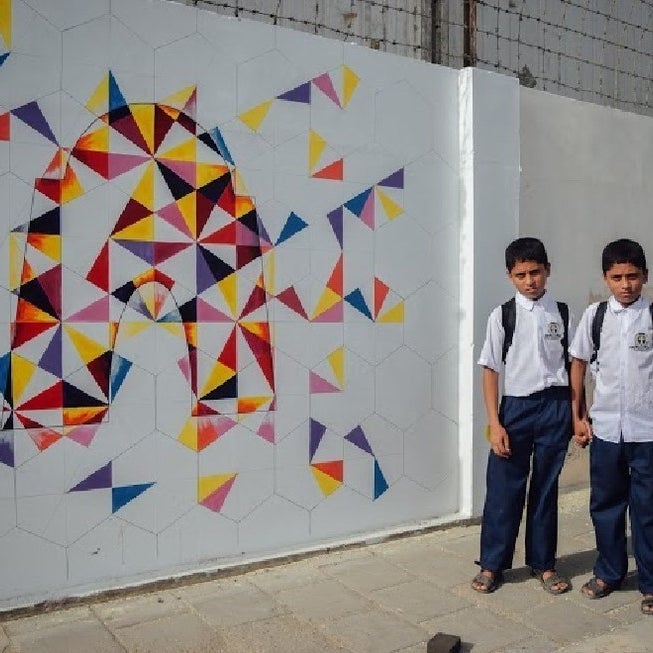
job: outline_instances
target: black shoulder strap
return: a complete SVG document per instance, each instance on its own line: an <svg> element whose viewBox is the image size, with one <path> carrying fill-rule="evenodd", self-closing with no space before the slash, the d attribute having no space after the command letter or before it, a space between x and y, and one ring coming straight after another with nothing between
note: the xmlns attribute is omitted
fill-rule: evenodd
<svg viewBox="0 0 653 653"><path fill-rule="evenodd" d="M598 304L597 309L593 318L591 326L591 336L593 347L593 351L589 362L592 363L596 360L600 346L601 334L602 326L607 308L607 301L603 301ZM653 309L652 311L652 317L653 315Z"/></svg>
<svg viewBox="0 0 653 653"><path fill-rule="evenodd" d="M501 320L504 331L504 338L502 352L502 362L505 364L507 353L512 343L515 328L516 316L516 304L514 297L501 305Z"/></svg>
<svg viewBox="0 0 653 653"><path fill-rule="evenodd" d="M653 325L653 304L652 302L649 306L649 310L651 317L652 323Z"/></svg>
<svg viewBox="0 0 653 653"><path fill-rule="evenodd" d="M569 345L569 312L568 305L563 302L557 302L558 310L562 319L564 329L561 341L561 343L563 350L563 358L565 365L569 365L569 357L568 353Z"/></svg>

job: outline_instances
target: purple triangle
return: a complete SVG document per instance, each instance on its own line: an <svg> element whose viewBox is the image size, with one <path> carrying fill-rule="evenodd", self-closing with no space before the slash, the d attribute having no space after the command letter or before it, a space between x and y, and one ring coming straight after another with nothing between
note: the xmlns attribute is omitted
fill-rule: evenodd
<svg viewBox="0 0 653 653"><path fill-rule="evenodd" d="M308 104L311 100L311 85L309 81L297 87L278 96L277 99Z"/></svg>
<svg viewBox="0 0 653 653"><path fill-rule="evenodd" d="M112 488L112 461L109 461L106 465L92 473L68 492L84 491L100 489Z"/></svg>
<svg viewBox="0 0 653 653"><path fill-rule="evenodd" d="M273 244L263 222L262 221L260 216L257 211L257 221L259 244L262 241L269 244Z"/></svg>
<svg viewBox="0 0 653 653"><path fill-rule="evenodd" d="M345 438L348 441L373 456L373 453L369 443L361 427L358 426L350 432Z"/></svg>
<svg viewBox="0 0 653 653"><path fill-rule="evenodd" d="M311 462L324 435L326 430L326 426L311 418L310 421L310 432L309 455L309 462Z"/></svg>
<svg viewBox="0 0 653 653"><path fill-rule="evenodd" d="M6 432L4 433L0 433L0 463L13 468L15 463L14 448L14 432Z"/></svg>
<svg viewBox="0 0 653 653"><path fill-rule="evenodd" d="M201 294L205 290L209 288L216 283L216 278L204 257L199 251L196 251L196 274L197 294Z"/></svg>
<svg viewBox="0 0 653 653"><path fill-rule="evenodd" d="M404 170L405 169L401 168L384 179L376 184L380 186L399 188L402 189L404 188Z"/></svg>
<svg viewBox="0 0 653 653"><path fill-rule="evenodd" d="M39 367L60 378L62 377L62 331L60 325L56 330L52 339L39 361Z"/></svg>
<svg viewBox="0 0 653 653"><path fill-rule="evenodd" d="M154 266L154 246L152 242L147 241L125 240L113 240L117 243L130 252L143 260L149 264Z"/></svg>
<svg viewBox="0 0 653 653"><path fill-rule="evenodd" d="M22 106L12 110L13 114L33 129L42 135L56 145L58 145L56 138L53 133L37 102L33 101Z"/></svg>
<svg viewBox="0 0 653 653"><path fill-rule="evenodd" d="M327 214L327 217L330 223L336 237L340 245L341 249L343 248L343 207L341 206Z"/></svg>

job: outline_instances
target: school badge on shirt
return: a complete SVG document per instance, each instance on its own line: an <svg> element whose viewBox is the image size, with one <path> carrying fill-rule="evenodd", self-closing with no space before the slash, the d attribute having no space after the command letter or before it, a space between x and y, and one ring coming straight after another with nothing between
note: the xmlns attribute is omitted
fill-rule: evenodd
<svg viewBox="0 0 653 653"><path fill-rule="evenodd" d="M650 351L653 347L653 340L650 333L639 332L634 335L634 344L630 345L630 348L637 351Z"/></svg>
<svg viewBox="0 0 653 653"><path fill-rule="evenodd" d="M548 322L547 329L544 335L545 339L556 340L560 340L562 337L562 328L560 324L556 322Z"/></svg>

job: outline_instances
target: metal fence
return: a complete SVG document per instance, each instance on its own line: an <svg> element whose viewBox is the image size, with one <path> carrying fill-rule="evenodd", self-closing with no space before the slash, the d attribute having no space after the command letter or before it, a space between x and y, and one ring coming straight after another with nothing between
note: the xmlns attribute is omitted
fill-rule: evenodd
<svg viewBox="0 0 653 653"><path fill-rule="evenodd" d="M518 76L523 85L647 115L653 115L653 0L183 0L187 4L229 15L262 21L457 68L472 65Z"/></svg>

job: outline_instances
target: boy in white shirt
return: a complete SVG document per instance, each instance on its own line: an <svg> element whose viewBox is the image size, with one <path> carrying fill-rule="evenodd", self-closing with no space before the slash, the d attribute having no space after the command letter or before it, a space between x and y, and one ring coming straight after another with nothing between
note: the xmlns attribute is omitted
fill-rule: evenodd
<svg viewBox="0 0 653 653"><path fill-rule="evenodd" d="M622 239L610 243L603 249L602 266L605 282L611 293L609 301L591 304L584 312L570 350L572 356L571 381L575 440L582 448L590 442L590 512L595 530L597 557L592 577L580 590L589 598L599 599L618 589L627 572L626 511L630 512L633 549L639 577L639 588L642 594L641 612L653 615L653 334L651 305L640 296L648 277L645 255L641 246L632 240ZM585 372L589 362L596 383L589 420L583 406Z"/></svg>
<svg viewBox="0 0 653 653"><path fill-rule="evenodd" d="M572 431L567 356L570 329L567 304L557 303L546 291L546 282L550 273L550 264L542 242L534 238L520 238L509 244L504 253L507 273L517 292L513 299L494 309L488 319L486 339L478 362L483 368L483 393L489 425L490 449L486 477L486 495L481 531L479 572L472 581L472 588L481 593L491 593L503 581L503 571L511 567L526 496L526 487L530 476L525 538L526 563L548 592L558 595L570 589L570 581L556 571L558 508L558 478L564 462ZM499 376L504 371L504 392L499 406Z"/></svg>

